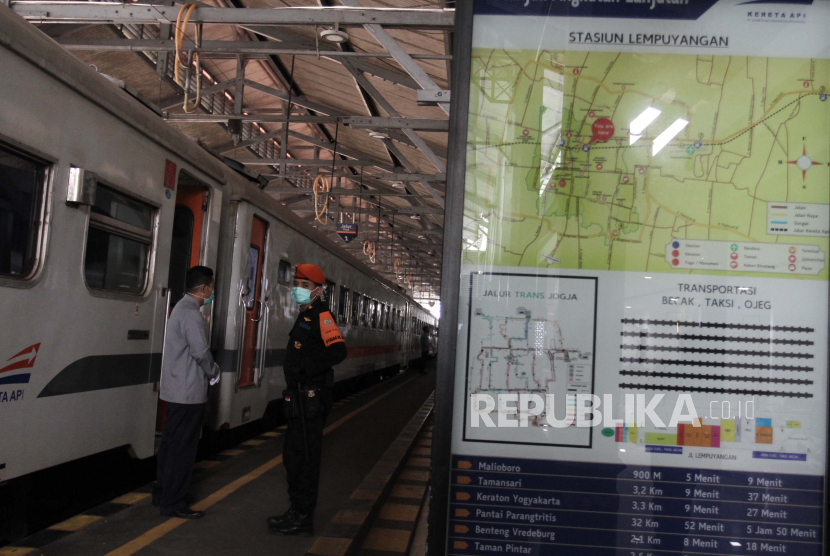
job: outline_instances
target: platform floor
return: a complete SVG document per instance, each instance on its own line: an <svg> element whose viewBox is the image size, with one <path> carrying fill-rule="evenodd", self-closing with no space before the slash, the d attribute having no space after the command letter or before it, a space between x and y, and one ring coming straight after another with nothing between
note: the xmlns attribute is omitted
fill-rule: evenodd
<svg viewBox="0 0 830 556"><path fill-rule="evenodd" d="M206 511L206 517L193 521L162 517L150 503L151 484L0 550L0 556L56 555L73 556L179 555L183 554L214 555L304 555L314 543L317 537L280 537L267 532L266 517L285 511L288 505L282 454L283 430L277 429L197 464L191 488L194 508ZM433 391L434 385L434 361L426 374L404 373L336 403L325 429L320 497L315 520L316 534L321 533Z"/></svg>

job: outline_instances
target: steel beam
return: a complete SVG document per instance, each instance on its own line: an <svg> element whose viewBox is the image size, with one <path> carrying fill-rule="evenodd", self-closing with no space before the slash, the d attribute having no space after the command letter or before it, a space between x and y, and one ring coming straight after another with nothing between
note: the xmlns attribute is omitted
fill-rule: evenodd
<svg viewBox="0 0 830 556"><path fill-rule="evenodd" d="M303 96L292 96L291 102L296 105L316 112L333 116L350 117L341 112L337 109L311 101ZM280 99L287 101L288 94L257 82L246 79L246 85L250 87ZM405 135L394 131L389 131L388 134L391 139L408 145L417 148L417 145ZM427 146L434 152L436 152L437 147Z"/></svg>
<svg viewBox="0 0 830 556"><path fill-rule="evenodd" d="M378 163L373 160L303 160L292 158L262 158L258 159L235 159L240 163L251 166L269 166L283 164L290 166L315 167L320 167L325 168L334 166L337 167L348 167L373 166Z"/></svg>
<svg viewBox="0 0 830 556"><path fill-rule="evenodd" d="M393 117L350 117L341 121L346 125L356 128L363 129L399 129L441 132L447 132L449 128L448 125L448 120L438 119L424 119Z"/></svg>
<svg viewBox="0 0 830 556"><path fill-rule="evenodd" d="M425 90L435 90L440 88L424 70L417 64L409 53L402 47L397 42L383 27L381 22L373 22L368 24L364 24L364 28L374 37L376 41L384 47L410 76ZM360 0L341 0L341 3L352 8L362 8ZM449 103L442 103L438 105L447 113L449 113Z"/></svg>
<svg viewBox="0 0 830 556"><path fill-rule="evenodd" d="M258 8L243 9L203 7L199 6L192 14L189 23L232 25L337 25L341 27L379 24L394 28L411 28L445 30L452 27L455 10L394 8L366 8L356 9L308 7L293 7L266 9ZM153 24L165 23L174 25L181 7L139 3L132 4L85 2L69 2L11 1L11 7L17 14L30 21L44 23Z"/></svg>
<svg viewBox="0 0 830 556"><path fill-rule="evenodd" d="M292 137L329 151L335 153L335 147L333 142L327 142L289 130L288 135ZM366 159L367 155L338 145L336 152L342 155L357 159ZM389 164L382 161L376 161L374 166L383 170L395 172L396 168ZM358 178L360 176L339 176L344 177Z"/></svg>
<svg viewBox="0 0 830 556"><path fill-rule="evenodd" d="M377 190L338 188L333 188L328 195L337 195L345 197L379 197L418 198L429 197L426 195L420 195L414 194L386 192ZM267 187L263 189L269 193L288 193L304 195L313 195L313 190L309 190L292 187ZM341 211L345 208L341 206Z"/></svg>
<svg viewBox="0 0 830 556"><path fill-rule="evenodd" d="M283 45L291 45L298 48L312 49L319 53L319 57L339 61L337 56L328 57L329 52L341 52L334 45L298 40L296 36L285 31L283 27L271 26L245 25L244 28L261 36L278 41ZM419 85L407 74L372 63L363 59L352 59L353 65L362 71L393 83L415 90L420 89Z"/></svg>
<svg viewBox="0 0 830 556"><path fill-rule="evenodd" d="M220 82L207 88L202 88L201 93L203 97L223 91L232 88L236 86L236 80L227 80L229 81ZM183 103L184 96L182 95L174 98L163 101L158 107L162 110L167 110Z"/></svg>
<svg viewBox="0 0 830 556"><path fill-rule="evenodd" d="M441 182L446 182L446 174L420 174L398 173L385 173L383 174L375 174L370 177L380 180L389 180L403 182L418 182L422 181Z"/></svg>
<svg viewBox="0 0 830 556"><path fill-rule="evenodd" d="M197 48L192 40L182 42L182 51L187 52L191 51L200 53L204 59L219 58L231 58L238 54L245 54L247 58L264 58L270 55L319 57L320 51L307 49L270 41L263 42L241 41L203 41L201 46ZM64 37L57 37L56 42L68 50L87 51L115 51L138 52L152 51L163 52L176 52L174 40L156 39L127 39ZM389 53L330 51L326 57L331 58L347 57L352 58L393 58ZM416 59L447 60L447 55L425 55L413 55Z"/></svg>
<svg viewBox="0 0 830 556"><path fill-rule="evenodd" d="M283 114L264 114L248 112L244 114L169 114L164 117L170 120L183 121L197 123L223 123L230 119L240 119L245 122L288 123L316 123L347 124L352 120L379 120L379 127L384 125L406 130L419 129L437 130L436 128L445 127L447 122L442 120L395 118L355 118L336 116L321 116L295 115L287 116ZM243 79L236 81L238 91L249 80Z"/></svg>

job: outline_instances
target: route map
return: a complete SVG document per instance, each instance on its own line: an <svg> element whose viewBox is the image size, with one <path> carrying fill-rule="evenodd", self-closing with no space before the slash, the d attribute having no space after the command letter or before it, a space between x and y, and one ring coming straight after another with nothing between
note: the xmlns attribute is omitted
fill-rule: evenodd
<svg viewBox="0 0 830 556"><path fill-rule="evenodd" d="M501 394L537 394L544 399L546 395L554 396L556 406L553 413L557 419L576 418L575 394L592 394L594 375L596 280L589 278L551 276L540 277L512 274L474 274L471 290L471 316L469 336L467 388L469 394L487 394L496 399ZM492 438L500 432L507 433L511 442L543 443L550 444L549 431L537 430L547 426L544 412L537 416L529 415L528 428L480 431ZM556 437L553 442L566 438L572 443L584 445L591 441L589 431L580 429ZM498 406L492 414L494 418L501 412L506 420L518 420L515 412Z"/></svg>
<svg viewBox="0 0 830 556"><path fill-rule="evenodd" d="M830 106L825 88L830 84L830 60L628 53L473 49L465 208L465 263L529 267L768 276L827 280L828 216L830 205ZM760 245L760 264L735 258ZM709 268L695 263L715 252L723 262Z"/></svg>

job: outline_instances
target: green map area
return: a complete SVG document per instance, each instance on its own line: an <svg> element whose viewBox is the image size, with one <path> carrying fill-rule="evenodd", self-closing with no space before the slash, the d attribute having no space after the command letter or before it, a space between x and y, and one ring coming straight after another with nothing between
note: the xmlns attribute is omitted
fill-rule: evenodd
<svg viewBox="0 0 830 556"><path fill-rule="evenodd" d="M666 256L666 246L675 239L816 245L827 254L828 238L769 234L768 207L769 203L804 203L830 205L830 103L824 89L830 87L830 60L592 52L473 50L465 205L464 254L466 264L661 272L700 272L673 268ZM630 136L631 123L650 107L661 112L635 139ZM689 122L656 153L655 139L679 120ZM798 277L827 280L827 267L819 275Z"/></svg>

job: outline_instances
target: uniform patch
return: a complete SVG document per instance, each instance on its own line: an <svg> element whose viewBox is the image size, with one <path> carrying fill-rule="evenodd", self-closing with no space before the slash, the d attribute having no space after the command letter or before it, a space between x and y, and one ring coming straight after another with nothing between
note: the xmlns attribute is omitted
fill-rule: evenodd
<svg viewBox="0 0 830 556"><path fill-rule="evenodd" d="M311 322L311 319L307 317L303 317L306 322Z"/></svg>
<svg viewBox="0 0 830 556"><path fill-rule="evenodd" d="M302 344L298 341L295 341L294 344L295 349L300 349L302 348Z"/></svg>
<svg viewBox="0 0 830 556"><path fill-rule="evenodd" d="M324 342L324 345L327 347L339 342L344 342L340 331L334 321L333 317L330 312L327 311L320 314L320 324L321 336Z"/></svg>
<svg viewBox="0 0 830 556"><path fill-rule="evenodd" d="M306 330L311 330L311 326L303 323L298 323L300 327Z"/></svg>

